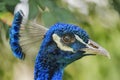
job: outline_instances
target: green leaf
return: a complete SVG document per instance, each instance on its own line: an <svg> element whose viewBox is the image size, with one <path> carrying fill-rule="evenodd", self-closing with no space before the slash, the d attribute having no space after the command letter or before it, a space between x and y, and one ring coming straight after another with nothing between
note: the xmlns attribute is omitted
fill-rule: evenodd
<svg viewBox="0 0 120 80"><path fill-rule="evenodd" d="M42 17L41 17L44 22L44 23L46 26L50 26L56 23L57 21L57 20L53 15L51 12L43 12Z"/></svg>
<svg viewBox="0 0 120 80"><path fill-rule="evenodd" d="M76 19L73 14L69 11L63 8L54 8L54 10L51 10L47 12L42 13L42 19L44 22L46 26L50 26L58 22L69 23L76 23L77 20Z"/></svg>
<svg viewBox="0 0 120 80"><path fill-rule="evenodd" d="M0 2L0 12L3 11L7 10L6 9L5 4L4 2Z"/></svg>
<svg viewBox="0 0 120 80"><path fill-rule="evenodd" d="M15 4L19 3L20 0L5 0L3 1L5 4L12 5L17 5Z"/></svg>
<svg viewBox="0 0 120 80"><path fill-rule="evenodd" d="M37 3L33 0L30 0L29 3L29 10L30 8L29 13L29 18L32 19L36 17L37 16L39 12Z"/></svg>

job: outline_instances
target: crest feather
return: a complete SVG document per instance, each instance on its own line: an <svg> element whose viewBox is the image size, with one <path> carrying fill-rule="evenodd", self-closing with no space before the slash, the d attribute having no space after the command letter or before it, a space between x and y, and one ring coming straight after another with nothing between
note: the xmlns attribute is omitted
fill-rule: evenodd
<svg viewBox="0 0 120 80"><path fill-rule="evenodd" d="M43 26L38 24L37 24L34 22L27 22L27 23L23 21L23 19L24 15L22 11L20 11L15 14L11 29L10 30L10 43L13 53L17 58L22 59L23 59L29 56L35 57L39 50L39 47L41 42L43 38L45 33L46 33L47 30L48 29Z"/></svg>

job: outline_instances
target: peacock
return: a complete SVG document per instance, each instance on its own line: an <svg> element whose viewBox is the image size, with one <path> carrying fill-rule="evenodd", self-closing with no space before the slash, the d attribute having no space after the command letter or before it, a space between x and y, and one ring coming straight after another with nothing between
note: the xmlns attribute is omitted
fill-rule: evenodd
<svg viewBox="0 0 120 80"><path fill-rule="evenodd" d="M18 58L23 60L35 50L38 53L35 60L34 69L34 80L62 80L62 78L65 67L73 62L86 56L95 55L97 54L105 56L109 58L110 58L109 52L103 48L95 42L90 39L89 36L86 31L81 28L78 26L71 24L61 23L59 22L53 25L48 29L44 27L41 25L39 25L34 22L28 22L26 25L23 20L24 13L23 15L22 11L18 11L14 16L14 20L13 21L12 26L10 29L10 45L14 56ZM36 47L37 45L38 49L34 48L35 45ZM42 40L42 42L39 41ZM35 54L37 53L32 53ZM28 27L25 27L26 26ZM27 53L29 54L26 54Z"/></svg>

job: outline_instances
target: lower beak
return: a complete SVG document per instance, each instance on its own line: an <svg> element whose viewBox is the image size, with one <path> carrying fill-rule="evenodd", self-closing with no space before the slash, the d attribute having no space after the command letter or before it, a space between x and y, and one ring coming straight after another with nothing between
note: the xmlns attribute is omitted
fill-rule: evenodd
<svg viewBox="0 0 120 80"><path fill-rule="evenodd" d="M103 48L95 42L91 40L90 41L89 39L88 44L86 44L87 48L82 48L81 50L86 52L86 55L88 53L92 54L101 55L108 57L110 60L110 55L108 51L107 50Z"/></svg>

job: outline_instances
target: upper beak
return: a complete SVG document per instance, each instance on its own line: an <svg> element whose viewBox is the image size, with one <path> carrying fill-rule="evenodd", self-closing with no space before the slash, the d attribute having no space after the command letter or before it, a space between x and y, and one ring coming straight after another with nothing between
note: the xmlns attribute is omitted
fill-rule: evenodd
<svg viewBox="0 0 120 80"><path fill-rule="evenodd" d="M86 52L87 53L96 54L105 56L109 58L110 60L110 55L108 51L107 50L103 48L95 42L91 40L89 40L87 46L86 44L87 48L82 48L81 50Z"/></svg>

